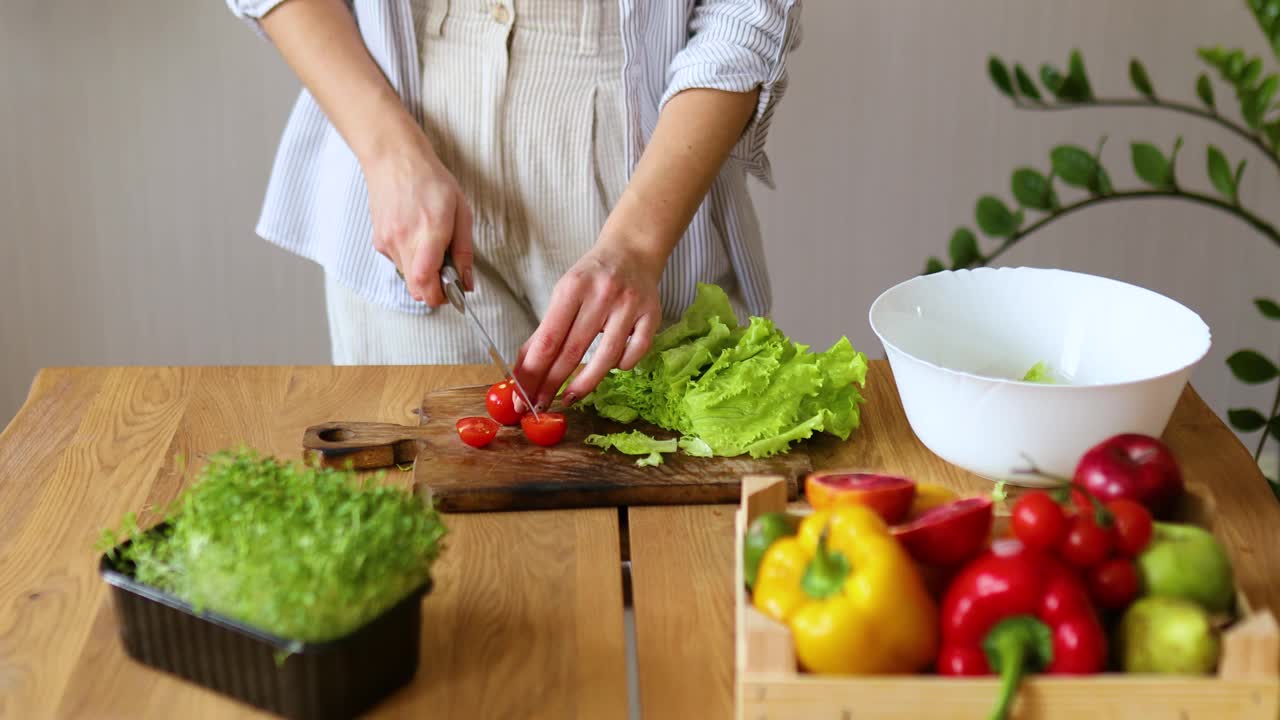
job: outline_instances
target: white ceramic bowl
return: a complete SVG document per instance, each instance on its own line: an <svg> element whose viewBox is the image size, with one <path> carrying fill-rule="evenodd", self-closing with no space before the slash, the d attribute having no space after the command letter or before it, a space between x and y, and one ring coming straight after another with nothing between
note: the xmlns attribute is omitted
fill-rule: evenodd
<svg viewBox="0 0 1280 720"><path fill-rule="evenodd" d="M1034 478L1012 472L1032 461L1045 472L1070 477L1081 454L1097 443L1123 431L1161 436L1191 372L1211 348L1210 330L1196 313L1175 301L1144 288L1106 278L1056 269L1022 268L981 268L917 276L887 290L870 306L869 319L886 352L908 420L917 437L939 457L986 478L1024 485L1043 484ZM1036 362L1045 362L1059 381L1052 385L1020 380Z"/></svg>

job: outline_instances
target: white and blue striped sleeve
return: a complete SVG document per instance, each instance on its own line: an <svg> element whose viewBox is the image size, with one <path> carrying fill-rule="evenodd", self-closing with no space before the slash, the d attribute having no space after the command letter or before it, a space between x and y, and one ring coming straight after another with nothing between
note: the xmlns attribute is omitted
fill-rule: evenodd
<svg viewBox="0 0 1280 720"><path fill-rule="evenodd" d="M266 38L266 33L261 29L260 19L285 0L225 0L228 7L235 16L249 24L254 31L260 36Z"/></svg>
<svg viewBox="0 0 1280 720"><path fill-rule="evenodd" d="M760 91L756 111L730 155L745 164L747 170L768 186L773 187L772 172L764 147L773 113L787 86L786 58L800 43L800 0L705 0L694 9L689 22L690 37L686 46L676 54L667 70L667 82L660 104L660 110L676 94L692 88L706 88L737 92L748 92L758 87Z"/></svg>

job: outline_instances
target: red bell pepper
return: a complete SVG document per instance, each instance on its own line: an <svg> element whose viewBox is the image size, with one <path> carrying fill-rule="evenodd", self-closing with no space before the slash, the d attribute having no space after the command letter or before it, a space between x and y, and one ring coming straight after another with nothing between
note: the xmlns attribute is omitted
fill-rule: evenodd
<svg viewBox="0 0 1280 720"><path fill-rule="evenodd" d="M1083 583L1068 568L1050 554L1013 540L995 542L990 549L961 569L948 586L941 608L942 641L937 670L941 675L983 675L998 672L1002 679L1000 697L992 718L1005 718L1023 673L1041 671L1051 674L1089 674L1103 671L1107 654L1107 638Z"/></svg>

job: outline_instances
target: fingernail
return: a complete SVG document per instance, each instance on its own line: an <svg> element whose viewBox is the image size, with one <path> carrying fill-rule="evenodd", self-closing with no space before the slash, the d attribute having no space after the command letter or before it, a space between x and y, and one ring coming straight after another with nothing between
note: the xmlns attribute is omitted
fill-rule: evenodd
<svg viewBox="0 0 1280 720"><path fill-rule="evenodd" d="M567 406L571 406L577 399L576 394L572 393L568 393L563 396L564 398L564 404Z"/></svg>
<svg viewBox="0 0 1280 720"><path fill-rule="evenodd" d="M517 413L524 413L526 410L525 404L522 398L518 395L513 398L513 407Z"/></svg>
<svg viewBox="0 0 1280 720"><path fill-rule="evenodd" d="M473 276L472 270L469 266L465 271L464 275L465 289L468 291L474 291Z"/></svg>

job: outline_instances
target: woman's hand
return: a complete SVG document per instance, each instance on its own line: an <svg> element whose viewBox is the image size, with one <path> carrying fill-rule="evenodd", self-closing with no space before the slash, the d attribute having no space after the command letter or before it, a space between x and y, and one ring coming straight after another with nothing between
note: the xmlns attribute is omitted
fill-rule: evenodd
<svg viewBox="0 0 1280 720"><path fill-rule="evenodd" d="M534 333L521 348L514 371L536 406L544 409L549 406L562 384L579 365L585 353L599 334L603 336L591 361L564 391L564 402L569 404L591 392L608 371L614 368L630 369L640 360L648 349L661 320L658 286L666 255L656 256L652 250L606 230L597 243L558 282L554 288L548 312Z"/></svg>
<svg viewBox="0 0 1280 720"><path fill-rule="evenodd" d="M473 256L471 211L457 181L439 160L421 132L416 130L417 138L411 132L367 164L365 170L375 249L396 264L415 300L436 308L447 301L439 279L444 253L448 248L465 290L473 290L472 262Z"/></svg>

